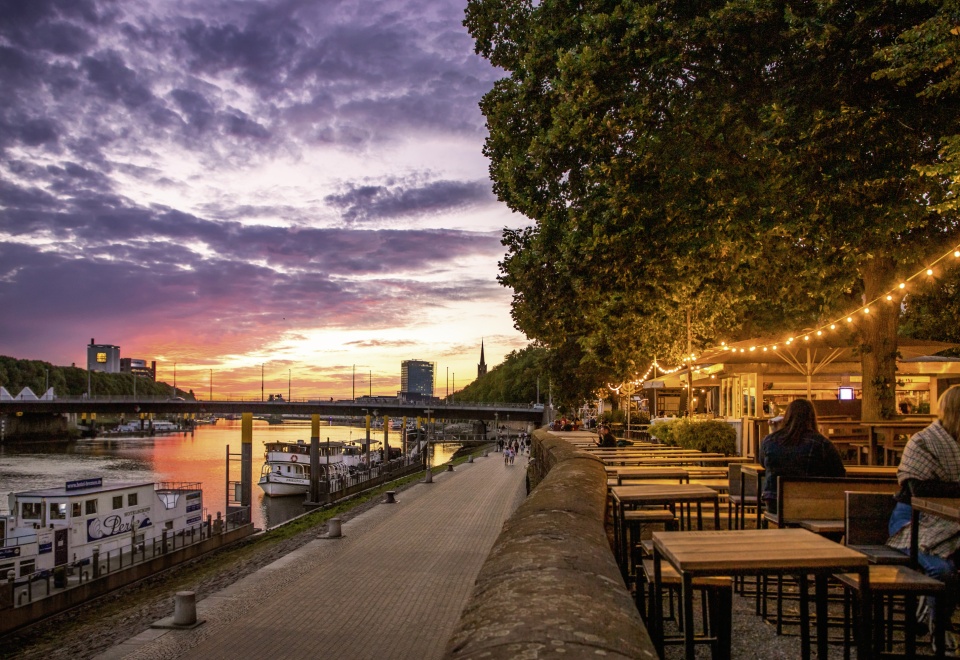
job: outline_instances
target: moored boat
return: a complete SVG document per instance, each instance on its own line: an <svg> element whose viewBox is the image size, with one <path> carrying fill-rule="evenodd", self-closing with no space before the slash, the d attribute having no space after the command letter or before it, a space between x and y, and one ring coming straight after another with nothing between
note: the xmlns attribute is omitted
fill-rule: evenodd
<svg viewBox="0 0 960 660"><path fill-rule="evenodd" d="M303 495L309 491L311 473L310 462L310 446L303 439L295 442L272 441L265 443L265 461L258 484L267 496ZM364 465L364 457L360 450L355 446L341 442L327 442L319 442L319 456L322 479L328 479L332 481L346 477L353 471ZM375 463L379 461L379 452L372 452L371 461Z"/></svg>
<svg viewBox="0 0 960 660"><path fill-rule="evenodd" d="M116 551L128 550L131 546L147 544L167 533L175 534L200 523L204 514L201 485L197 483L147 482L104 484L102 478L69 481L62 487L11 493L9 497L10 513L0 516L0 576L12 570L20 577L62 566L88 563L96 551L104 556Z"/></svg>

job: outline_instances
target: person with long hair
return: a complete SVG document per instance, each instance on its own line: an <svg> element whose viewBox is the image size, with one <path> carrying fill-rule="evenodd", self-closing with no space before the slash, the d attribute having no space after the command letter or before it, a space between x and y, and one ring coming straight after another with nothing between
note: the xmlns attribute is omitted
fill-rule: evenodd
<svg viewBox="0 0 960 660"><path fill-rule="evenodd" d="M838 451L830 441L819 432L815 410L811 402L805 399L797 399L789 404L784 414L781 428L762 439L758 461L765 469L762 498L768 511L777 511L777 478L781 476L845 477L845 469Z"/></svg>
<svg viewBox="0 0 960 660"><path fill-rule="evenodd" d="M939 419L910 438L904 449L897 473L900 489L896 496L897 503L889 521L890 537L886 544L905 552L909 552L911 532L912 497L960 497L960 386L954 385L946 390L939 399ZM933 607L945 607L948 621L956 607L960 580L960 527L957 523L934 516L922 515L918 531L919 561L927 575L945 582L948 586L943 597L938 597L927 610L932 620ZM957 654L957 639L947 630L947 654Z"/></svg>

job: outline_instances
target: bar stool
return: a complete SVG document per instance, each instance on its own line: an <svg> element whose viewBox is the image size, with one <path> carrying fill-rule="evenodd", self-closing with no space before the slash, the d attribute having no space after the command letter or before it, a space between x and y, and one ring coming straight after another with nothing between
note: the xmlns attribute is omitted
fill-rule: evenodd
<svg viewBox="0 0 960 660"><path fill-rule="evenodd" d="M873 638L872 643L876 657L883 651L884 657L889 657L889 644L892 640L892 634L886 634L887 646L884 645L884 630L887 625L892 626L894 621L887 621L883 614L883 600L902 596L905 600L904 611L904 658L916 658L916 638L917 624L916 617L918 596L937 596L943 594L946 588L944 583L908 567L900 565L870 565L869 570L869 580L873 603ZM944 610L941 606L935 613L934 630L935 658L945 658L945 633L947 622ZM860 576L856 574L840 574L836 576L844 587L846 595L855 594L853 617L860 618ZM849 598L845 598L844 609L844 659L850 660L850 633L851 623Z"/></svg>
<svg viewBox="0 0 960 660"><path fill-rule="evenodd" d="M693 579L693 588L700 596L701 603L702 633L695 636L695 643L710 644L712 658L730 658L731 650L733 580L728 577L698 577ZM652 559L643 559L642 564L643 579L637 579L636 601L638 609L645 623L649 622L649 616L655 606L655 591L652 585L654 569ZM661 579L671 603L669 618L673 617L673 601L675 594L678 598L682 583L679 575L674 568L664 561L661 565ZM666 636L664 630L650 630L661 656L664 645L682 645L684 640L683 634ZM686 625L694 625L694 622L687 622L678 617L678 623L681 633ZM645 589L645 585L650 585L649 590ZM682 614L682 610L678 610L678 614Z"/></svg>

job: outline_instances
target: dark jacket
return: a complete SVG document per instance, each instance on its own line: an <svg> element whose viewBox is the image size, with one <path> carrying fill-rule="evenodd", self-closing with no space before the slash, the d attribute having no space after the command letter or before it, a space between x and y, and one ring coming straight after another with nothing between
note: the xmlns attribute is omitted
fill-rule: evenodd
<svg viewBox="0 0 960 660"><path fill-rule="evenodd" d="M845 469L838 451L828 439L819 433L810 431L804 434L798 443L787 443L785 433L781 430L766 436L761 443L758 461L765 469L762 498L770 503L767 507L774 511L777 495L777 480L778 476L841 477L845 476Z"/></svg>
<svg viewBox="0 0 960 660"><path fill-rule="evenodd" d="M603 447L617 447L617 442L616 437L611 433L604 434L600 432L597 442L598 446Z"/></svg>

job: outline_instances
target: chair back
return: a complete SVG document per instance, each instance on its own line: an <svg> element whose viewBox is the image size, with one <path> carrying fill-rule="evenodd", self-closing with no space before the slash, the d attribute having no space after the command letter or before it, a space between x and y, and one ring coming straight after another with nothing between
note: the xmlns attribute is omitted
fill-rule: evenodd
<svg viewBox="0 0 960 660"><path fill-rule="evenodd" d="M845 495L845 544L850 545L884 545L888 538L888 523L896 501L890 492L853 492L847 491Z"/></svg>

